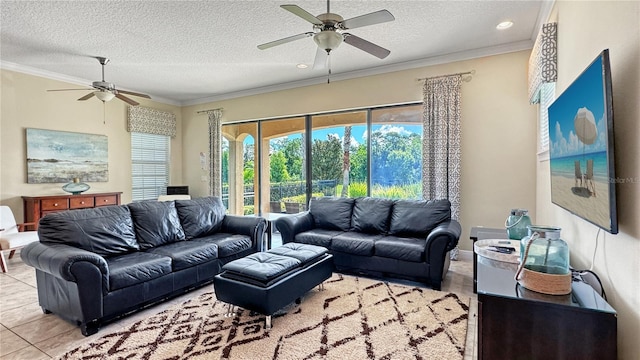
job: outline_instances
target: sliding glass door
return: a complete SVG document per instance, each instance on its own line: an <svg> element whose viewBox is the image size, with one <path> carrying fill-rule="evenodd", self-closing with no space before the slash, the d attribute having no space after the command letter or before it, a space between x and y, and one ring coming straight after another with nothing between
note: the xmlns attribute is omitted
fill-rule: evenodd
<svg viewBox="0 0 640 360"><path fill-rule="evenodd" d="M416 104L350 111L223 125L223 156L222 160L223 198L231 214L295 213L306 210L309 198L326 196L353 197L370 196L398 199L421 199L422 153L422 105Z"/></svg>
<svg viewBox="0 0 640 360"><path fill-rule="evenodd" d="M312 135L311 158L312 190L311 197L333 196L346 197L367 196L367 170L366 147L367 111L355 111L311 116Z"/></svg>
<svg viewBox="0 0 640 360"><path fill-rule="evenodd" d="M369 138L371 142L371 196L378 197L400 199L421 199L422 158L422 105L412 105L375 109L371 111L371 134Z"/></svg>

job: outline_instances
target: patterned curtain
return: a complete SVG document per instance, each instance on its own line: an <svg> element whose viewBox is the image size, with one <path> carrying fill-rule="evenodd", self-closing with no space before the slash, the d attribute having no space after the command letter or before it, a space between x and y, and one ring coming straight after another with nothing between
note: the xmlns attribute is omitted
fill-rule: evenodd
<svg viewBox="0 0 640 360"><path fill-rule="evenodd" d="M176 137L176 116L172 113L150 108L138 106L130 106L128 109L128 123L127 130L130 132L135 132L162 135L173 137Z"/></svg>
<svg viewBox="0 0 640 360"><path fill-rule="evenodd" d="M210 173L210 195L221 197L222 193L221 176L221 154L222 152L221 147L222 133L221 131L222 109L216 109L208 111L207 110L209 130L209 145Z"/></svg>
<svg viewBox="0 0 640 360"><path fill-rule="evenodd" d="M462 75L452 75L425 79L423 91L424 99L423 134L423 159L422 190L424 199L447 199L451 202L452 218L458 220L460 209L460 180L461 170L460 127L460 103Z"/></svg>
<svg viewBox="0 0 640 360"><path fill-rule="evenodd" d="M543 25L541 31L536 40L529 59L528 78L528 91L531 105L539 102L541 84L546 83L557 82L557 23L548 23Z"/></svg>

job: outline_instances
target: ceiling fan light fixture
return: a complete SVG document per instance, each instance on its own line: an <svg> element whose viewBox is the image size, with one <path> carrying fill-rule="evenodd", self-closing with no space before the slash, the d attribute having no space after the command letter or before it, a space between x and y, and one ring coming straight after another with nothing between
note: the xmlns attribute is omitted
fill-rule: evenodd
<svg viewBox="0 0 640 360"><path fill-rule="evenodd" d="M98 90L100 91L95 91L95 96L100 100L104 102L107 102L113 99L115 96L116 95L109 91Z"/></svg>
<svg viewBox="0 0 640 360"><path fill-rule="evenodd" d="M314 40L319 47L329 52L337 48L341 44L343 40L343 35L335 31L329 30L324 30L314 35Z"/></svg>

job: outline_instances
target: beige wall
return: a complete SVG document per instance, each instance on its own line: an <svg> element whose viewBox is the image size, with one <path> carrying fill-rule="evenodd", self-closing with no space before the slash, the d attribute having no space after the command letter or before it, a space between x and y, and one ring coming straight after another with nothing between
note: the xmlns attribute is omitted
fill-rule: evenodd
<svg viewBox="0 0 640 360"><path fill-rule="evenodd" d="M192 193L196 196L207 195L206 172L199 169L197 158L199 152L207 150L207 117L197 111L220 107L224 108L223 122L273 117L410 102L422 101L422 84L418 78L475 70L472 82L462 83L462 197L461 222L463 226L463 234L460 241L461 248L470 250L469 231L471 226L480 225L502 227L511 208L520 207L535 211L536 107L528 104L527 99L526 69L529 51L514 53L397 72L300 88L185 107L182 114L185 140L183 149L185 182L191 185ZM200 181L205 175L205 182Z"/></svg>
<svg viewBox="0 0 640 360"><path fill-rule="evenodd" d="M640 331L640 221L640 162L638 141L640 134L640 2L634 1L576 2L558 1L549 20L558 22L558 79L556 90L558 96L580 74L603 49L610 48L614 105L615 157L616 177L626 181L616 185L620 234L614 235L601 231L597 242L598 228L551 203L549 161L538 162L537 179L537 217L539 222L562 227L562 237L569 243L572 267L581 269L590 268L594 256L593 269L603 281L609 303L618 311L618 350L620 359L636 359L640 351L639 335ZM584 339L592 342L598 339Z"/></svg>
<svg viewBox="0 0 640 360"><path fill-rule="evenodd" d="M131 202L131 163L130 136L126 129L127 123L127 104L116 99L107 103L105 108L99 100L75 101L87 92L82 91L46 92L47 89L82 88L82 86L75 85L12 71L1 70L0 155L0 202L11 207L18 221L22 221L22 196L66 194L61 188L62 184L26 184L26 155L25 128L33 128L106 135L108 139L109 181L90 183L91 188L88 192L105 192L118 191L123 193L121 202L126 203ZM175 113L178 121L178 134L171 142L171 183L182 184L182 144L181 113L179 107L155 102L147 99L136 98L142 106L151 107Z"/></svg>

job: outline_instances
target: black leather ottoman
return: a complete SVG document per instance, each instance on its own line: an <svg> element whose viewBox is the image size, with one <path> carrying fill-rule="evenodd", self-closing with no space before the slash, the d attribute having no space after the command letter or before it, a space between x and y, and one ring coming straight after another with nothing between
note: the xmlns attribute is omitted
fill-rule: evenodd
<svg viewBox="0 0 640 360"><path fill-rule="evenodd" d="M289 243L265 252L255 253L228 263L222 267L223 272L214 277L214 289L218 300L266 315L266 328L271 328L271 317L275 312L296 300L317 285L321 285L323 281L331 277L333 269L332 257L324 247L294 243Z"/></svg>

